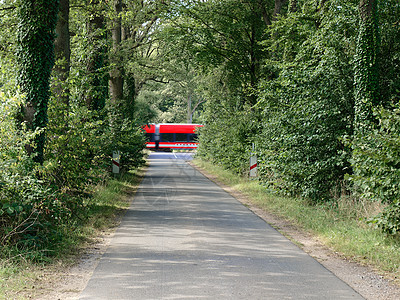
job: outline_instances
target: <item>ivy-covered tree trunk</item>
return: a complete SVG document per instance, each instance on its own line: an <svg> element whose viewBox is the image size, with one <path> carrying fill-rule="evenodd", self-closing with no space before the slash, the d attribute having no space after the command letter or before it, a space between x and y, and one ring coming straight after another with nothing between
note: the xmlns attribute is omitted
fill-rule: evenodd
<svg viewBox="0 0 400 300"><path fill-rule="evenodd" d="M138 92L136 88L136 84L135 75L132 70L128 70L124 69L124 77L123 88L124 98L122 110L123 110L123 118L129 120L134 121L135 106L135 102ZM122 41L132 41L133 36L131 28L127 26L128 27L122 27L122 31L121 36Z"/></svg>
<svg viewBox="0 0 400 300"><path fill-rule="evenodd" d="M67 124L67 118L69 110L69 90L67 81L69 76L70 68L70 58L71 54L70 45L69 20L69 15L70 9L69 0L60 0L59 13L56 28L55 51L55 55L56 63L53 70L55 81L53 85L53 89L56 99L61 105L59 106L61 109L60 113L62 128L66 128L65 124Z"/></svg>
<svg viewBox="0 0 400 300"><path fill-rule="evenodd" d="M258 82L260 78L260 57L257 55L259 54L257 40L259 36L257 32L257 24L252 24L251 28L251 32L249 34L249 50L250 66L249 70L250 80L250 85L251 89L256 90L257 88ZM253 92L249 97L248 101L253 107L257 102L257 97ZM256 12L254 15L255 19L258 19L259 16Z"/></svg>
<svg viewBox="0 0 400 300"><path fill-rule="evenodd" d="M112 64L112 69L110 72L110 77L109 81L111 100L113 105L117 105L119 101L123 98L123 69L120 57L121 53L120 52L122 36L121 18L120 14L122 11L122 0L114 0L114 10L115 16L112 21L113 22L112 29L112 39L113 47L111 53L110 61Z"/></svg>
<svg viewBox="0 0 400 300"><path fill-rule="evenodd" d="M59 9L59 1L55 0L24 0L19 3L17 12L18 20L18 43L17 52L20 70L19 77L19 83L21 91L26 95L26 102L23 108L23 119L27 126L28 130L42 129L42 132L35 138L34 147L27 146L28 153L33 155L36 162L43 163L43 154L45 142L45 134L44 130L47 123L47 109L50 92L49 89L50 77L54 62L54 49L55 31Z"/></svg>
<svg viewBox="0 0 400 300"><path fill-rule="evenodd" d="M91 7L92 11L88 20L87 25L88 41L92 50L88 57L87 70L89 77L89 89L86 94L85 102L88 109L99 111L103 109L105 105L105 100L108 94L107 79L108 76L102 71L105 65L106 56L104 26L105 28L105 19L98 0L95 0L88 3Z"/></svg>
<svg viewBox="0 0 400 300"><path fill-rule="evenodd" d="M287 45L285 45L283 56L283 60L287 62L293 61L296 55L296 51L291 43L287 43ZM289 0L288 7L288 16L297 12L297 0Z"/></svg>
<svg viewBox="0 0 400 300"><path fill-rule="evenodd" d="M124 87L125 85L124 90L126 95L124 103L125 103L125 107L124 118L126 118L133 121L135 109L134 108L137 95L136 85L135 78L133 73L127 73L125 74Z"/></svg>
<svg viewBox="0 0 400 300"><path fill-rule="evenodd" d="M378 77L379 71L378 57L380 40L378 26L378 21L377 0L360 0L359 9L360 14L359 33L357 43L356 58L355 81L355 132L362 134L367 130L369 126L374 119L373 114L373 107L377 106L380 102L379 95L379 81Z"/></svg>
<svg viewBox="0 0 400 300"><path fill-rule="evenodd" d="M378 23L377 0L360 0L359 8L360 16L359 30L356 53L355 76L355 98L354 121L353 154L352 152L353 179L355 186L362 194L368 190L369 183L366 179L371 177L371 158L366 159L368 152L366 149L376 148L376 140L370 138L372 132L375 130L378 123L372 111L381 103L379 85L379 68L378 57L380 41L378 29Z"/></svg>

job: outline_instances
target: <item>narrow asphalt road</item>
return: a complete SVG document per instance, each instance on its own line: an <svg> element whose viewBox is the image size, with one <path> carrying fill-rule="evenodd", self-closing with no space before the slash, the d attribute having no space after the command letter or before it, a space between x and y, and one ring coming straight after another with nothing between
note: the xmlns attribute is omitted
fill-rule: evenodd
<svg viewBox="0 0 400 300"><path fill-rule="evenodd" d="M356 292L227 193L190 166L184 161L191 158L188 154L155 153L150 156L150 166L131 205L113 239L107 251L101 259L80 299L259 299L364 299Z"/></svg>

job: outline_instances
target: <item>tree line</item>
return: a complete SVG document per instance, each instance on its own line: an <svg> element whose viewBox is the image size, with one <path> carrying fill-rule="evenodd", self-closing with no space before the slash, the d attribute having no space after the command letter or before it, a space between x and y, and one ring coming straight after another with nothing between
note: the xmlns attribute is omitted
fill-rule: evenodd
<svg viewBox="0 0 400 300"><path fill-rule="evenodd" d="M274 0L227 0L223 1L183 1L168 27L169 39L175 40L173 49L186 53L192 65L203 76L197 90L206 100L201 118L205 126L200 135L199 155L243 175L248 172L248 158L254 142L258 154L260 183L272 191L309 199L311 203L334 203L339 197L352 197L385 203L386 209L371 221L388 233L397 234L400 223L399 198L400 177L399 152L399 98L400 94L399 61L399 31L400 2L395 0L382 1L374 0Z"/></svg>
<svg viewBox="0 0 400 300"><path fill-rule="evenodd" d="M97 185L106 182L111 176L111 153L117 149L123 153L121 163L124 172L143 164L143 152L145 141L140 126L155 114L148 104L135 103L140 90L147 81L163 81L163 76L154 66L153 61L160 43L155 36L161 18L167 11L168 6L165 1L45 0L6 0L0 2L0 40L0 85L1 89L0 118L0 243L4 248L28 253L37 252L36 258L51 255L52 250L68 231L64 228L73 229L75 225L85 219L91 206L91 196Z"/></svg>

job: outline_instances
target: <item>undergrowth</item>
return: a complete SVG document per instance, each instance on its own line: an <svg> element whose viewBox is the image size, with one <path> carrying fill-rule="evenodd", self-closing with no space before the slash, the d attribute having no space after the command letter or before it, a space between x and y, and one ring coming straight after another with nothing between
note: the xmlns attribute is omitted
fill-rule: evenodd
<svg viewBox="0 0 400 300"><path fill-rule="evenodd" d="M59 242L51 249L46 249L46 251L52 251L51 255L44 255L40 252L34 251L23 253L17 249L12 247L2 247L0 254L0 299L21 299L30 298L37 288L38 279L42 274L44 268L48 269L55 265L67 266L75 262L86 246L91 244L97 236L101 235L105 231L118 225L120 217L129 207L132 195L140 182L144 171L141 169L125 173L120 179L112 179L105 185L100 185L95 188L93 195L88 201L87 208L85 214L70 224L58 228Z"/></svg>

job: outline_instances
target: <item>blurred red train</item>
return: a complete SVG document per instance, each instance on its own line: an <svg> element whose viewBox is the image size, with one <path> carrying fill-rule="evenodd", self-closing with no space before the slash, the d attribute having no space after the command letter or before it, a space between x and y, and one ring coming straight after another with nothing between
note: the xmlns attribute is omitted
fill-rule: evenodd
<svg viewBox="0 0 400 300"><path fill-rule="evenodd" d="M165 123L163 124L150 124L143 127L146 133L148 140L146 147L152 150L160 150L169 151L173 149L195 149L198 147L197 136L197 130L199 127L203 127L203 125L197 124L179 124Z"/></svg>

